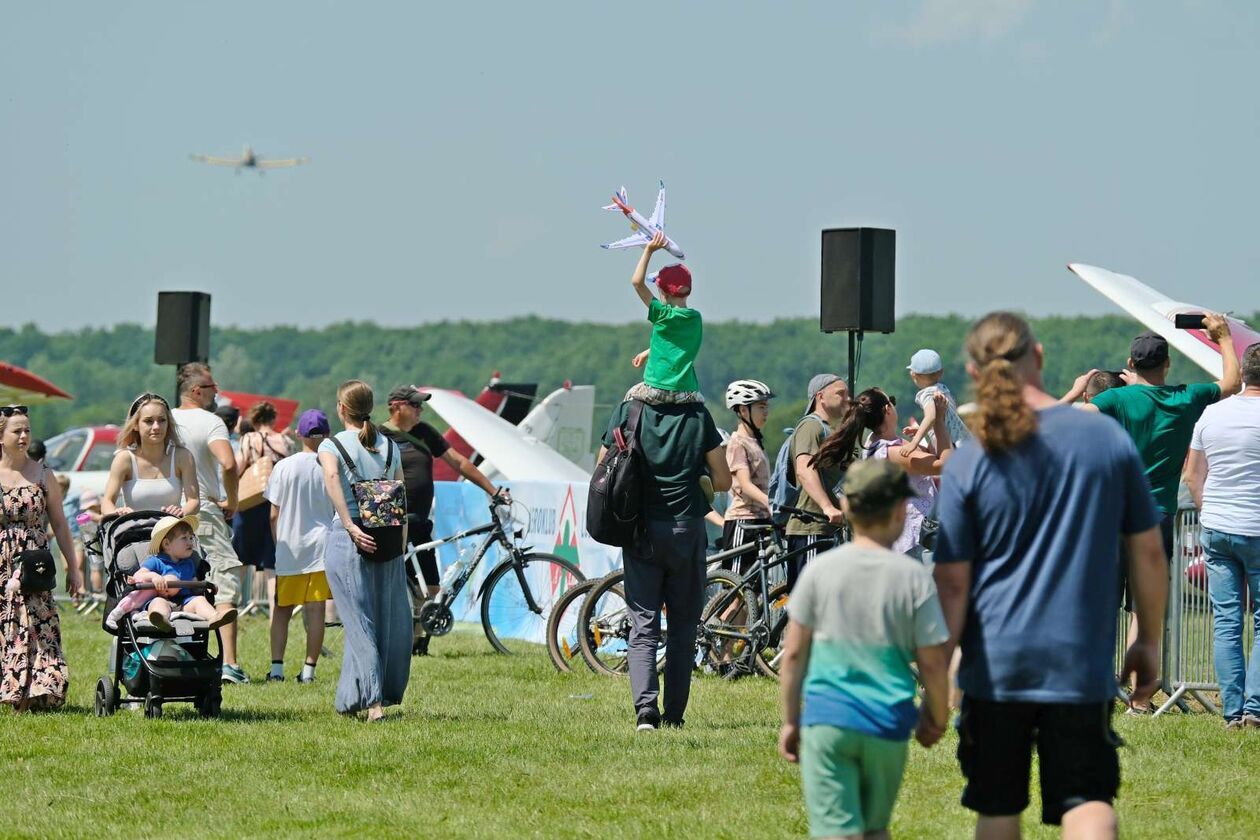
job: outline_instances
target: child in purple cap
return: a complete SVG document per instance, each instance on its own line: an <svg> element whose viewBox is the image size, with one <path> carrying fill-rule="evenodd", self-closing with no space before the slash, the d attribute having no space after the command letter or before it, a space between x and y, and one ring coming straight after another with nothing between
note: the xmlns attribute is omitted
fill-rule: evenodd
<svg viewBox="0 0 1260 840"><path fill-rule="evenodd" d="M332 433L327 416L320 409L309 409L301 415L296 429L303 445L301 451L278 462L270 475L264 496L271 506L271 519L276 537L276 596L271 618L271 667L267 681L284 680L284 657L290 622L295 607L301 606L306 618L306 659L298 678L301 683L313 683L324 634L326 601L332 597L324 570L324 545L335 513L325 491L323 473L316 454L319 444Z"/></svg>

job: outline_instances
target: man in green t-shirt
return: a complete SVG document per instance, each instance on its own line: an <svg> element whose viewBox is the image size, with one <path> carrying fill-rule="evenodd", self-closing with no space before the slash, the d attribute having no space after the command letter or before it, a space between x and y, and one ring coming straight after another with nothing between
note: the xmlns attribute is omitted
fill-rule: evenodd
<svg viewBox="0 0 1260 840"><path fill-rule="evenodd" d="M681 727L689 696L696 633L702 609L705 584L706 533L703 519L710 508L698 481L707 468L714 491L728 490L732 482L718 430L703 403L685 403L642 406L637 432L642 490L643 539L623 549L624 595L630 626L628 645L628 672L638 731L650 731L662 726ZM613 444L615 429L626 429L632 402L626 401L614 411L602 442L605 448ZM668 613L664 674L663 710L657 703L661 694L656 657L662 636L661 617Z"/></svg>
<svg viewBox="0 0 1260 840"><path fill-rule="evenodd" d="M1128 362L1134 381L1129 386L1103 391L1082 408L1098 411L1117 420L1133 439L1143 460L1156 503L1163 514L1166 544L1171 554L1172 520L1176 513L1179 481L1195 424L1207 406L1238 391L1241 382L1237 352L1231 337L1228 321L1219 314L1206 314L1205 325L1208 335L1219 346L1223 362L1223 374L1217 382L1173 386L1166 383L1170 362L1168 341L1154 332L1143 332L1132 341Z"/></svg>

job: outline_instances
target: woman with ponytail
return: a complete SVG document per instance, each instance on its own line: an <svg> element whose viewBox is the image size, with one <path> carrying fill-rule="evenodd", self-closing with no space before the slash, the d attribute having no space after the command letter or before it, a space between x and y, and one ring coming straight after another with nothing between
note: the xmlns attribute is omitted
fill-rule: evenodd
<svg viewBox="0 0 1260 840"><path fill-rule="evenodd" d="M888 460L906 470L917 496L906 501L906 519L902 534L891 548L896 552L922 557L922 548L919 544L919 535L924 519L931 510L936 494L936 483L932 478L938 476L952 451L944 404L937 406L935 430L938 453L919 448L907 457L901 451L905 441L901 438L899 420L894 399L877 387L861 392L851 405L849 412L833 434L824 444L814 462L823 467L838 466L845 471L858 457L858 447L864 430L871 433L863 457ZM946 400L942 394L939 398L942 403Z"/></svg>
<svg viewBox="0 0 1260 840"><path fill-rule="evenodd" d="M385 706L400 704L408 682L412 636L412 622L402 557L374 557L375 551L384 550L363 528L352 482L381 478L403 479L401 460L395 443L379 433L371 418L374 400L372 389L359 379L343 382L337 393L337 414L346 429L318 445L318 458L323 470L326 492L337 514L325 545L325 573L345 630L345 648L335 704L339 713L352 714L366 710L368 721L380 720Z"/></svg>
<svg viewBox="0 0 1260 840"><path fill-rule="evenodd" d="M952 646L962 646L958 683L963 692L959 756L967 780L961 803L979 814L976 836L1018 836L1021 811L1027 806L1031 751L1039 751L1043 823L1062 826L1064 836L1115 837L1117 821L1112 803L1119 787L1118 740L1109 726L1117 684L1114 665L1122 542L1126 549L1139 622L1138 639L1128 650L1123 671L1138 674L1132 702L1144 705L1158 686L1159 651L1168 580L1157 511L1134 443L1117 423L1059 402L1044 391L1041 374L1043 353L1026 321L1013 313L997 312L980 319L964 344L979 406L971 425L979 445L961 447L945 468L936 507L939 519L934 572Z"/></svg>

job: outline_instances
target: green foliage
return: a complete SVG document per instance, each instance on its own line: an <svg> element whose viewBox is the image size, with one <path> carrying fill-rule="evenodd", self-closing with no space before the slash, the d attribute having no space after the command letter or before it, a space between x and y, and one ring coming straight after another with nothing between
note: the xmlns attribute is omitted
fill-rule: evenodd
<svg viewBox="0 0 1260 840"><path fill-rule="evenodd" d="M226 389L279 395L299 400L304 406L332 409L336 385L348 378L363 378L380 391L401 383L430 384L476 394L496 369L509 381L538 383L542 395L567 380L597 387L596 429L602 428L612 406L642 374L630 365L630 358L648 343L647 323L616 325L566 322L530 316L497 322L444 322L408 328L388 328L369 323L342 323L315 330L284 326L257 329L217 328L212 332L212 361L217 381ZM74 402L55 401L37 408L35 433L45 437L72 426L122 421L128 402L140 391L173 392L174 370L152 364L153 332L133 324L48 334L29 324L17 329L0 329L0 358L44 376L75 396ZM766 433L767 449L775 451L782 439L782 428L793 424L803 409L806 384L813 374L826 371L847 375L847 343L845 334L821 335L814 319L798 318L759 324L734 322L708 323L697 372L716 421L727 428L733 425L721 402L726 383L737 378L758 378L778 392ZM878 384L893 393L905 407L915 392L904 369L911 354L922 346L938 349L946 363L944 380L962 400L967 392L961 345L970 321L960 316L913 316L903 317L893 335L869 335L863 343L859 388ZM1124 316L1037 319L1033 326L1046 348L1046 387L1061 394L1079 373L1092 367L1121 368L1137 324ZM1174 363L1174 377L1196 382L1206 377L1193 364L1179 357Z"/></svg>

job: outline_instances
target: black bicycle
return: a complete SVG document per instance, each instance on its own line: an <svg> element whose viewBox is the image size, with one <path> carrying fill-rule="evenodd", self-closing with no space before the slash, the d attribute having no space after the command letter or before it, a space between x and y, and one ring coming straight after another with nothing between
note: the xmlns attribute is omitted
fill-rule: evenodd
<svg viewBox="0 0 1260 840"><path fill-rule="evenodd" d="M754 541L726 554L756 552L756 561L743 575L724 569L711 570L707 575L706 592L713 593L702 612L698 642L709 665L720 672L733 676L754 671L777 678L788 618L786 609L789 593L787 581L771 585L769 572L793 562L810 551L831 548L836 544L833 537L821 537L791 551L787 550L774 525L745 526L745 532L754 535ZM777 509L807 522L826 523L827 518L798 508L781 506Z"/></svg>
<svg viewBox="0 0 1260 840"><path fill-rule="evenodd" d="M507 655L544 651L545 633L552 608L568 590L583 581L584 577L576 565L556 555L531 551L518 545L522 532L514 529L510 504L497 497L490 504L491 522L444 538L409 547L403 558L413 567L416 581L424 581L417 561L420 552L481 536L485 537L468 559L463 557L446 571L438 594L419 607L417 621L432 637L450 633L455 621L451 606L463 590L491 547L497 544L504 558L488 572L479 590L481 623L487 639L496 650Z"/></svg>

